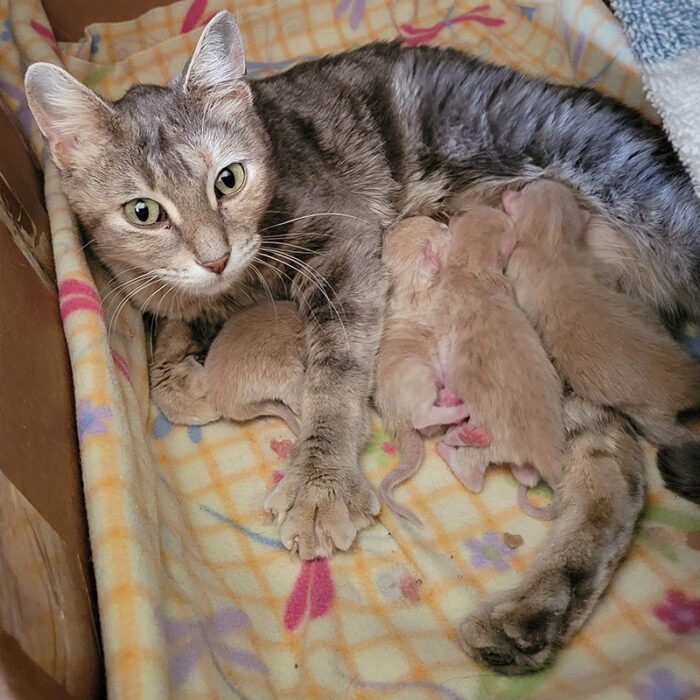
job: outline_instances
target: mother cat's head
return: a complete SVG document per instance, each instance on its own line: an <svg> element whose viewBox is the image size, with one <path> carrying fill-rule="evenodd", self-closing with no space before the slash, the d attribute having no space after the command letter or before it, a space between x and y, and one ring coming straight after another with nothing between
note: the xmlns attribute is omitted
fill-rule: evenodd
<svg viewBox="0 0 700 700"><path fill-rule="evenodd" d="M244 78L245 65L241 38L234 17L224 12L216 16L205 29L190 61L167 87L135 85L117 102L105 101L61 69L49 64L33 64L26 73L26 88L29 104L46 142L50 156L60 171L63 190L94 241L94 251L121 280L140 278L154 289L163 284L202 301L230 287L248 268L260 244L258 224L271 196L270 146L266 133L254 110L251 90Z"/></svg>

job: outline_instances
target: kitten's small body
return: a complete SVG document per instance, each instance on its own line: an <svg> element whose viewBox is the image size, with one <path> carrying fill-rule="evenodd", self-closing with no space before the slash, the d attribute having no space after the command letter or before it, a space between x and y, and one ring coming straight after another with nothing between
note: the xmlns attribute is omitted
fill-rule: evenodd
<svg viewBox="0 0 700 700"><path fill-rule="evenodd" d="M200 348L183 335L181 324L166 320L160 323L154 359L151 366L151 386L154 399L169 420L174 423L191 425L208 423L221 418L242 422L261 416L278 416L286 422L295 434L299 434L299 415L303 390L303 348L301 320L295 305L290 302L279 301L274 304L260 303L234 314L221 328L209 348L203 366L194 357ZM176 364L177 372L173 374L168 364L171 358L179 358L187 354L188 364Z"/></svg>
<svg viewBox="0 0 700 700"><path fill-rule="evenodd" d="M450 242L445 255L440 285L435 298L435 321L442 344L441 360L446 382L465 402L469 410L470 425L452 428L438 444L438 451L465 486L476 493L483 489L484 473L489 464L512 464L515 477L528 486L534 486L541 477L554 488L561 480L564 443L563 421L561 411L561 383L527 318L517 306L503 271L515 239L510 220L501 210L471 202L464 214L450 221ZM464 446L469 439L471 424L484 428L491 441L480 447Z"/></svg>
<svg viewBox="0 0 700 700"><path fill-rule="evenodd" d="M392 494L393 488L410 477L420 466L424 453L422 432L436 427L461 423L469 415L468 408L463 402L453 401L451 406L439 406L441 390L450 389L439 356L441 310L436 306L435 299L441 284L441 270L449 243L449 235L446 226L426 217L415 217L404 220L389 232L384 248L383 258L392 279L385 326L377 357L375 402L388 432L398 449L400 464L382 480L379 493L391 509L415 523L421 522L408 509L396 502Z"/></svg>
<svg viewBox="0 0 700 700"><path fill-rule="evenodd" d="M539 331L559 373L578 395L596 404L614 407L626 414L649 440L660 445L672 445L700 438L677 422L678 413L700 405L700 369L697 362L672 339L654 316L637 301L606 286L596 277L594 263L582 239L588 218L580 210L571 191L563 185L545 180L526 185L522 192L504 192L504 206L511 215L520 238L508 266L507 273L513 284L518 302Z"/></svg>

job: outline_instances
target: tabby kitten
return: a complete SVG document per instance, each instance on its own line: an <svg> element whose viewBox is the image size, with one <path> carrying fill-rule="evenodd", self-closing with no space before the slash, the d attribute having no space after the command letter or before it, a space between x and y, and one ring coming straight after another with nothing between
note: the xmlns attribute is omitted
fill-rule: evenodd
<svg viewBox="0 0 700 700"><path fill-rule="evenodd" d="M298 65L283 74L255 81L246 80L242 42L233 16L223 11L208 23L188 64L167 87L136 85L115 103L103 100L54 65L36 64L26 72L28 101L60 173L64 192L94 242L94 250L137 304L147 311L185 321L220 323L234 310L269 293L296 301L305 322L305 373L301 434L290 456L286 475L265 503L278 516L282 538L307 559L317 555L320 539L335 540L368 524L380 504L358 467L358 458L368 432L368 405L388 281L381 263L382 235L389 224L410 213L432 213L453 193L478 184L524 182L545 175L571 184L633 244L634 258L621 263L620 280L650 306L700 312L700 206L688 178L662 132L625 107L590 90L552 85L447 49L380 44ZM595 557L587 564L597 577L608 578L612 569ZM569 625L566 619L544 644L555 644ZM636 266L652 272L643 280L632 282Z"/></svg>

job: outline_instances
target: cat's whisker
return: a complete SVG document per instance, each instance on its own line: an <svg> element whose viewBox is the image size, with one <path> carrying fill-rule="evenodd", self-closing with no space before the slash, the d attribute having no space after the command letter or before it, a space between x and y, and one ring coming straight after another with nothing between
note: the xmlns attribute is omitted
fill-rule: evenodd
<svg viewBox="0 0 700 700"><path fill-rule="evenodd" d="M120 302L115 312L111 317L108 329L107 337L110 338L112 333L113 328L118 318L126 304L130 302L141 290L147 288L154 281L148 280L135 290L131 290Z"/></svg>
<svg viewBox="0 0 700 700"><path fill-rule="evenodd" d="M297 217L260 229L260 231L264 231L296 222L298 221L321 216L334 216L345 217L360 221L364 221L359 217L345 213L333 212L323 212L305 215Z"/></svg>
<svg viewBox="0 0 700 700"><path fill-rule="evenodd" d="M317 255L321 257L325 257L325 253L321 252L302 246L286 242L282 240L276 243L276 246L285 246L294 250L311 254L315 256ZM275 250L275 248L267 248L263 245L260 249L265 250L270 252Z"/></svg>
<svg viewBox="0 0 700 700"><path fill-rule="evenodd" d="M79 251L82 251L90 245L95 242L94 238L90 238L86 243L79 248Z"/></svg>
<svg viewBox="0 0 700 700"><path fill-rule="evenodd" d="M337 317L341 327L347 346L350 346L345 324L337 308L319 281L314 275L318 275L322 281L330 288L334 296L338 299L338 295L323 275L316 270L297 259L276 250L278 256L279 255L286 259L287 264L304 277L314 287L323 295ZM283 260L267 253L261 254L279 263L285 264Z"/></svg>
<svg viewBox="0 0 700 700"><path fill-rule="evenodd" d="M165 299L174 288L171 286L160 298L155 311L151 315L151 319L149 337L149 342L151 357L153 356L154 351L153 344L153 340L155 332L155 328L161 307ZM147 299L142 308L144 308L148 301ZM161 287L157 292L163 288Z"/></svg>
<svg viewBox="0 0 700 700"><path fill-rule="evenodd" d="M151 272L145 272L119 284L100 299L103 305L104 306L109 298L118 292L121 291L135 283L147 278L152 278L155 282L156 276Z"/></svg>
<svg viewBox="0 0 700 700"><path fill-rule="evenodd" d="M276 322L280 321L279 320L276 305L271 291L269 286L262 273L253 264L251 268L258 278L266 291L274 310Z"/></svg>

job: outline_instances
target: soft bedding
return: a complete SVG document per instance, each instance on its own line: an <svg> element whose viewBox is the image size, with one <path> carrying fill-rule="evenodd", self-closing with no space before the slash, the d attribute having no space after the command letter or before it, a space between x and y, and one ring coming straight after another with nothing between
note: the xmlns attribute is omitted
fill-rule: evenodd
<svg viewBox="0 0 700 700"><path fill-rule="evenodd" d="M590 621L549 669L524 678L503 678L481 669L457 648L455 627L482 594L515 584L547 533L548 525L525 516L516 504L516 482L506 470L491 470L483 493L474 495L461 488L430 444L421 472L395 494L424 520L420 528L384 510L349 552L304 564L284 550L262 508L263 498L278 478L293 437L280 420L266 419L242 425L221 422L201 427L172 426L148 399L147 336L139 315L89 258L90 241L81 239L26 104L21 79L28 64L40 60L61 64L86 84L110 98L118 98L134 81L164 83L181 68L208 18L225 7L235 12L244 36L250 77L281 70L294 62L379 39L455 46L555 81L593 86L654 117L621 29L605 6L596 0L449 1L373 0L183 0L126 23L90 25L80 43L57 44L39 0L14 0L0 6L0 92L43 165L62 315L72 363L83 473L109 693L114 698L395 698L399 699L614 698L678 700L700 693L700 511L661 488L650 447L645 451L651 491L629 554ZM398 459L376 416L362 465L375 486ZM548 496L542 488L532 496L536 502Z"/></svg>

